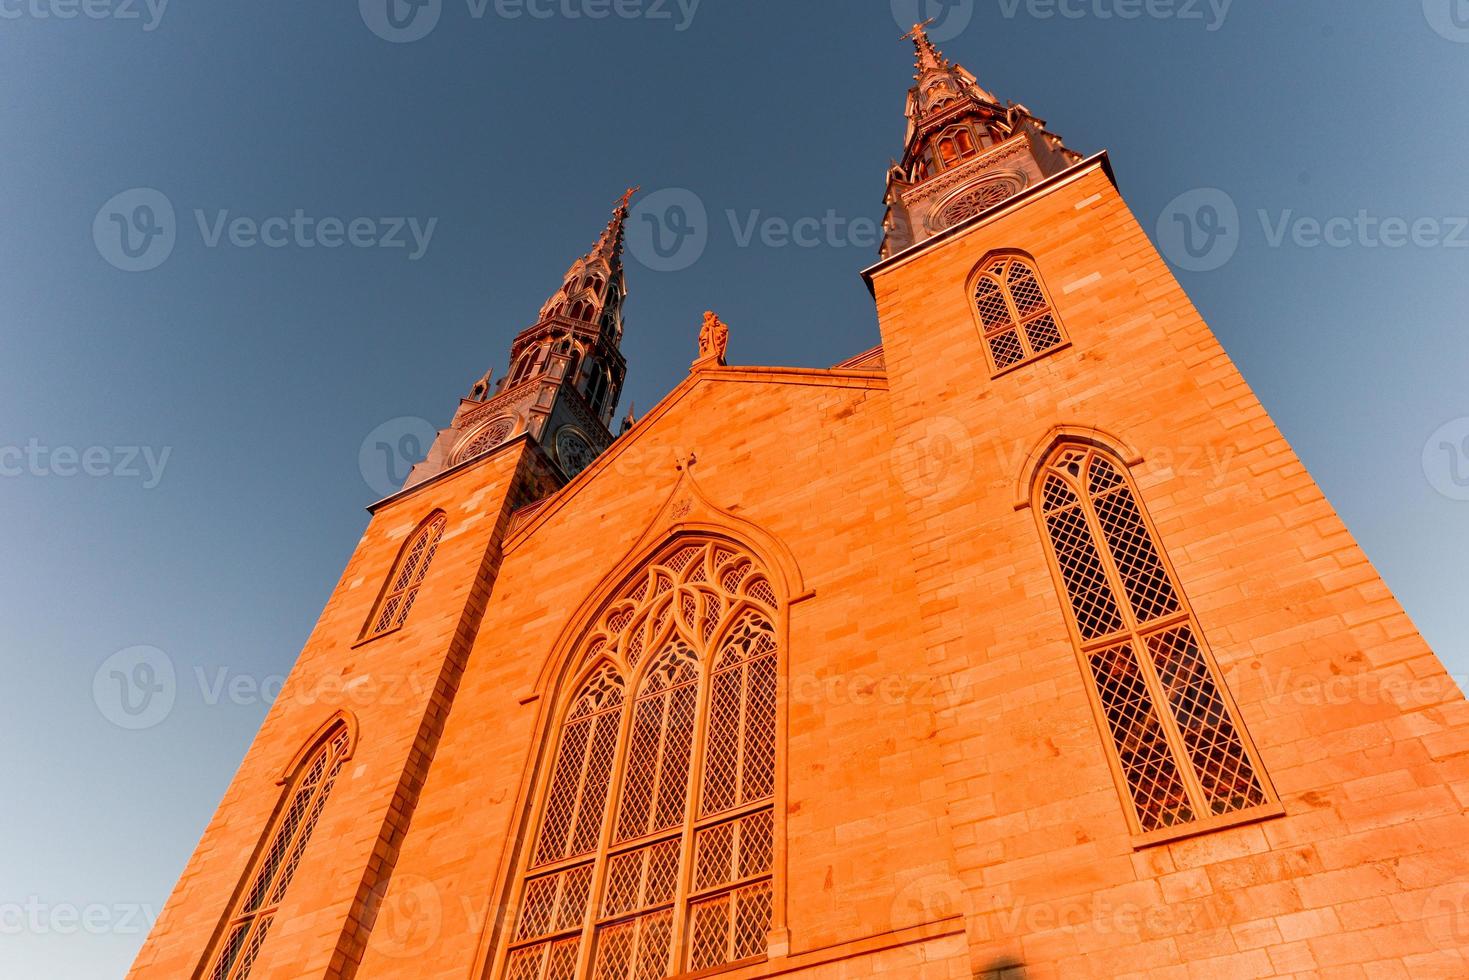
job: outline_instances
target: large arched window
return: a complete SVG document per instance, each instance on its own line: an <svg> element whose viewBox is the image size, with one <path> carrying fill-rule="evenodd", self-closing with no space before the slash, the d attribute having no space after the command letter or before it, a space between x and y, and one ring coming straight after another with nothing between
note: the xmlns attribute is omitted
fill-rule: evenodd
<svg viewBox="0 0 1469 980"><path fill-rule="evenodd" d="M246 876L249 883L231 911L217 948L211 952L206 980L247 980L324 809L335 781L352 748L351 732L345 723L333 725L293 774L286 801L269 833L268 840Z"/></svg>
<svg viewBox="0 0 1469 980"><path fill-rule="evenodd" d="M986 348L996 373L1037 357L1062 345L1065 340L1065 334L1033 262L1027 258L1012 254L998 256L984 264L974 284L974 300Z"/></svg>
<svg viewBox="0 0 1469 980"><path fill-rule="evenodd" d="M681 538L638 571L603 609L579 649L583 668L561 710L555 757L539 791L533 835L516 890L517 919L511 928L500 975L507 980L646 980L758 958L766 952L774 905L777 666L779 604L769 578L752 556L724 540Z"/></svg>
<svg viewBox="0 0 1469 980"><path fill-rule="evenodd" d="M370 627L364 632L369 638L401 627L407 618L426 576L447 523L447 519L443 513L437 513L419 526L403 547L389 579L387 589L368 622Z"/></svg>
<svg viewBox="0 0 1469 980"><path fill-rule="evenodd" d="M1034 496L1068 614L1068 618L1119 787L1129 802L1129 819L1136 834L1166 837L1264 815L1276 800L1187 603L1121 460L1088 444L1065 444L1054 450L1039 473Z"/></svg>

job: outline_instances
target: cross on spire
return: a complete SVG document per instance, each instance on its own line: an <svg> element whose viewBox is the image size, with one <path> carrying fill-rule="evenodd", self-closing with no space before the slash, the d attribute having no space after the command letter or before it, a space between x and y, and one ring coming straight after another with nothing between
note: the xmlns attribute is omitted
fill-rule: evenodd
<svg viewBox="0 0 1469 980"><path fill-rule="evenodd" d="M913 41L916 51L916 69L921 76L926 71L943 70L948 67L948 63L932 43L926 32L927 28L937 22L937 18L930 18L914 25L910 31L903 35L902 39Z"/></svg>

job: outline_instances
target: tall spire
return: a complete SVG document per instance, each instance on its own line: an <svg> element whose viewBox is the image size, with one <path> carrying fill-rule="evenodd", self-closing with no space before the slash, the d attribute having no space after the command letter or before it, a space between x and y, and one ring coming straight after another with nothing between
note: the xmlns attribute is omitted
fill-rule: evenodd
<svg viewBox="0 0 1469 980"><path fill-rule="evenodd" d="M974 74L943 56L926 33L933 20L915 24L904 36L915 48L915 76L906 104L907 130L903 157L889 169L885 234L881 254L885 257L910 247L959 222L998 205L1021 190L1081 160L1023 106L1004 103L980 86Z"/></svg>
<svg viewBox="0 0 1469 980"><path fill-rule="evenodd" d="M621 267L621 257L625 239L625 223L629 213L628 207L633 196L640 191L641 187L629 187L617 204L611 219L587 258L600 257L605 259L614 266Z"/></svg>

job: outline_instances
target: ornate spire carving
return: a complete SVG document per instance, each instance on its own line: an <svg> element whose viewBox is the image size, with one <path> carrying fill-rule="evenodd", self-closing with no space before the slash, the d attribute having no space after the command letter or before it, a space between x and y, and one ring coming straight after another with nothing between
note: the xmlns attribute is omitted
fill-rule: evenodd
<svg viewBox="0 0 1469 980"><path fill-rule="evenodd" d="M967 69L943 56L927 35L928 22L917 24L905 36L915 47L915 83L909 92L905 112L908 124L903 157L888 170L887 212L882 257L887 257L1004 201L1021 190L1081 160L1021 104L1002 104Z"/></svg>

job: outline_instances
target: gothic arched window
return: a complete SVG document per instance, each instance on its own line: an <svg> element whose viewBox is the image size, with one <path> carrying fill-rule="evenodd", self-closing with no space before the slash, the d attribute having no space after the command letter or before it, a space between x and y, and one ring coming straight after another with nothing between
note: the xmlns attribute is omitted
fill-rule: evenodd
<svg viewBox="0 0 1469 980"><path fill-rule="evenodd" d="M439 512L420 525L402 548L389 579L386 591L369 620L369 628L364 632L368 636L376 636L402 626L406 619L426 576L447 523L445 515Z"/></svg>
<svg viewBox="0 0 1469 980"><path fill-rule="evenodd" d="M247 980L322 813L334 783L352 748L352 737L345 723L333 726L292 775L288 795L268 835L268 844L263 848L246 875L248 883L231 912L211 957L205 980Z"/></svg>
<svg viewBox="0 0 1469 980"><path fill-rule="evenodd" d="M1001 255L985 263L974 285L974 300L987 350L996 373L1037 357L1062 345L1066 336L1032 260L1016 255Z"/></svg>
<svg viewBox="0 0 1469 980"><path fill-rule="evenodd" d="M966 126L958 126L947 131L942 134L938 143L940 155L946 167L954 164L977 153L972 133Z"/></svg>
<svg viewBox="0 0 1469 980"><path fill-rule="evenodd" d="M723 539L677 539L635 573L603 608L578 650L582 670L560 710L555 757L542 779L533 830L516 889L518 917L511 927L499 976L507 980L641 980L755 959L765 954L774 911L778 640L780 605L769 578L754 557Z"/></svg>
<svg viewBox="0 0 1469 980"><path fill-rule="evenodd" d="M1277 802L1188 604L1135 491L1125 464L1091 445L1065 444L1055 450L1041 469L1035 487L1035 500L1096 714L1118 784L1128 801L1129 820L1135 834L1165 837L1262 815Z"/></svg>
<svg viewBox="0 0 1469 980"><path fill-rule="evenodd" d="M509 384L514 385L519 383L525 379L529 373L533 365L535 357L535 350L525 351L518 361L510 380Z"/></svg>

